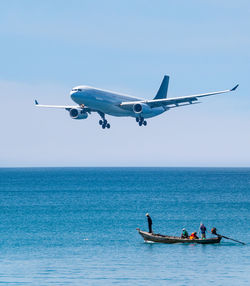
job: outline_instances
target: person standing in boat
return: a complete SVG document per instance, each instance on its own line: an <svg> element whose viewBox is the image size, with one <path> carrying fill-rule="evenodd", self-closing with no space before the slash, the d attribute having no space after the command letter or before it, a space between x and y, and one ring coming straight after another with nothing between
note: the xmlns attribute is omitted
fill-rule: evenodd
<svg viewBox="0 0 250 286"><path fill-rule="evenodd" d="M201 238L204 239L206 238L206 228L203 223L201 223L200 228L201 234Z"/></svg>
<svg viewBox="0 0 250 286"><path fill-rule="evenodd" d="M146 215L148 222L149 233L152 233L152 220L149 214L150 213L146 213Z"/></svg>

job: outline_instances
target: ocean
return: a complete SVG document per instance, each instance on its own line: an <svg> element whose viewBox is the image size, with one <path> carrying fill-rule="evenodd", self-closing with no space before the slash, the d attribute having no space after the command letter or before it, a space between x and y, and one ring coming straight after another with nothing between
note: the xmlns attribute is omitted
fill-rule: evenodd
<svg viewBox="0 0 250 286"><path fill-rule="evenodd" d="M250 285L250 169L246 168L0 168L0 283L4 285L186 285L192 284L203 285ZM224 239L217 245L176 244L172 245L150 243L145 243L136 231L137 227L147 231L147 221L145 215L149 211L153 221L153 232L180 236L183 226L190 232L197 231L202 221L209 230L216 226L218 233L246 242L246 246Z"/></svg>

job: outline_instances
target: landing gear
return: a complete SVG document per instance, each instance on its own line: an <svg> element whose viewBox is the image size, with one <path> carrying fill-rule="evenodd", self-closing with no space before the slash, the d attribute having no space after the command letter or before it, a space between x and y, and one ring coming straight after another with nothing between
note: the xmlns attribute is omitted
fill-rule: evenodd
<svg viewBox="0 0 250 286"><path fill-rule="evenodd" d="M110 124L108 122L105 118L105 114L101 112L98 112L102 119L103 120L99 120L99 125L103 126L102 127L102 129L108 128L109 129L110 128Z"/></svg>
<svg viewBox="0 0 250 286"><path fill-rule="evenodd" d="M142 125L146 126L147 125L147 121L143 119L145 118L141 117L136 117L136 122L138 122L139 126L143 126Z"/></svg>
<svg viewBox="0 0 250 286"><path fill-rule="evenodd" d="M109 129L110 128L110 124L106 121L108 120L100 120L99 123L102 127L103 129L108 128Z"/></svg>

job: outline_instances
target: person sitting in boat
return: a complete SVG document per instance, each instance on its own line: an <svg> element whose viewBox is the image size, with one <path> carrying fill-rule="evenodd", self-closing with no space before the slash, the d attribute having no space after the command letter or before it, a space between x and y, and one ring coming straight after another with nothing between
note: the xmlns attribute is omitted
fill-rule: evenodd
<svg viewBox="0 0 250 286"><path fill-rule="evenodd" d="M187 230L184 228L182 230L181 238L185 238L184 239L189 237Z"/></svg>
<svg viewBox="0 0 250 286"><path fill-rule="evenodd" d="M199 239L198 235L197 237L197 232L193 232L190 236L189 239L194 240L195 239Z"/></svg>
<svg viewBox="0 0 250 286"><path fill-rule="evenodd" d="M152 233L152 220L149 214L150 213L146 213L146 215L148 222L149 233Z"/></svg>
<svg viewBox="0 0 250 286"><path fill-rule="evenodd" d="M205 239L206 237L206 228L202 222L200 226L201 235L202 239Z"/></svg>

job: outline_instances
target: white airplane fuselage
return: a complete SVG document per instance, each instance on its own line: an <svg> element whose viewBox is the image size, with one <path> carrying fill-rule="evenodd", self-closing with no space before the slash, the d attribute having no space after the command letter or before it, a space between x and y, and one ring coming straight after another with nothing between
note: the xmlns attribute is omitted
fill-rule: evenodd
<svg viewBox="0 0 250 286"><path fill-rule="evenodd" d="M124 116L139 117L132 109L123 108L119 105L123 102L140 101L144 99L142 99L126 95L104 90L86 86L78 86L73 88L70 94L73 101L80 105L86 106L92 110L94 110L113 116L123 117ZM144 118L148 118L156 116L166 111L167 109L161 106L152 108L148 107L144 110L142 114Z"/></svg>
<svg viewBox="0 0 250 286"><path fill-rule="evenodd" d="M147 126L147 122L144 118L150 118L161 114L170 109L185 106L192 104L199 103L197 102L199 98L231 92L237 90L238 84L231 89L213 92L171 98L167 98L169 80L169 76L165 75L156 95L151 99L147 100L119 93L82 85L73 88L70 93L72 100L78 104L73 106L69 105L40 105L36 99L34 104L38 107L66 109L69 113L69 114L72 119L81 120L87 119L92 112L97 112L100 116L99 125L101 125L103 129L110 128L110 124L105 117L106 114L119 117L134 117L139 126Z"/></svg>

